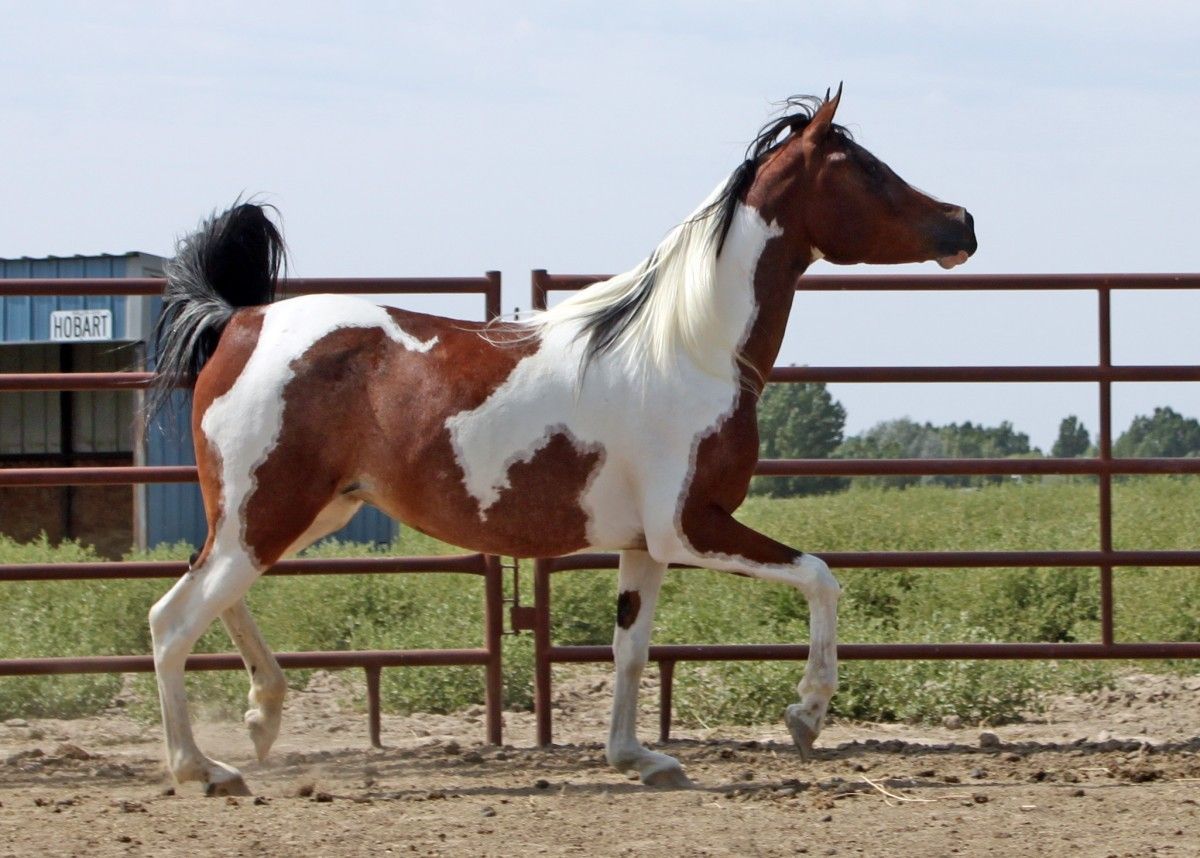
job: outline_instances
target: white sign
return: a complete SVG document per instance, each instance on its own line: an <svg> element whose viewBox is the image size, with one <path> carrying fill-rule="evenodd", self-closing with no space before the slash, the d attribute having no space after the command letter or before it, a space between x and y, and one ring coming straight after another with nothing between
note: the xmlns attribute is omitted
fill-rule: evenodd
<svg viewBox="0 0 1200 858"><path fill-rule="evenodd" d="M94 310L66 310L52 311L50 319L50 340L58 342L89 341L105 341L113 339L112 311L108 309L96 309Z"/></svg>

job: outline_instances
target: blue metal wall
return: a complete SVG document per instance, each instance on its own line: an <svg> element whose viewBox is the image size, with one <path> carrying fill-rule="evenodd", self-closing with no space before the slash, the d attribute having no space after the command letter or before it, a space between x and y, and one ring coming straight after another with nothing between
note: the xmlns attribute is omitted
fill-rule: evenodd
<svg viewBox="0 0 1200 858"><path fill-rule="evenodd" d="M150 484L145 487L147 547L184 541L197 548L204 543L207 531L204 509L199 486L195 483ZM171 412L160 416L156 425L148 427L146 435L146 465L195 465L195 459L190 427L191 416L190 397L182 391L173 396Z"/></svg>
<svg viewBox="0 0 1200 858"><path fill-rule="evenodd" d="M0 300L0 343L45 342L49 340L49 320L51 311L73 309L108 309L112 311L114 339L127 339L127 296L2 296ZM101 256L39 259L0 259L0 278L43 278L126 277L126 256Z"/></svg>

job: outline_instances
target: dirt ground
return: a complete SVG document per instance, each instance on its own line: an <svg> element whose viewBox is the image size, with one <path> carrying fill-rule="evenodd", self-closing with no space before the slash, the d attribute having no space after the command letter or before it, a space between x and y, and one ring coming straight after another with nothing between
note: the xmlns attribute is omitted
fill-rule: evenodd
<svg viewBox="0 0 1200 858"><path fill-rule="evenodd" d="M556 746L535 749L531 714L505 713L506 746L485 746L481 708L449 716L384 717L384 751L368 747L365 718L344 704L352 674L316 674L306 690L292 696L272 759L258 765L239 723L203 723L196 731L206 751L241 768L257 797L205 799L194 783L174 791L163 766L159 726L136 722L115 709L103 717L70 721L9 721L0 728L0 856L53 855L462 855L636 855L765 856L788 855L1055 856L1200 855L1200 678L1126 675L1114 690L1057 700L1043 717L994 729L841 723L828 726L816 761L805 764L793 750L782 725L682 731L666 750L680 757L696 785L690 790L650 790L605 766L601 742L607 716L608 679L592 670L557 673ZM643 736L655 727L653 681L646 682Z"/></svg>

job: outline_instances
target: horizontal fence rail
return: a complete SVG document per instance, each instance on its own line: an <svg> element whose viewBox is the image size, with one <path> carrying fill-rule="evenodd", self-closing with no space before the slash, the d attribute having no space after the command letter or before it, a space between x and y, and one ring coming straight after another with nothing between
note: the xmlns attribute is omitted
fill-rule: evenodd
<svg viewBox="0 0 1200 858"><path fill-rule="evenodd" d="M1131 273L1127 274L957 274L937 275L915 274L863 275L805 275L797 281L797 292L859 291L884 292L934 291L939 292L992 291L1038 291L1157 290L1189 290L1200 288L1200 275L1193 273ZM544 310L550 291L575 291L609 278L613 275L595 274L549 274L544 268L532 271L532 307Z"/></svg>
<svg viewBox="0 0 1200 858"><path fill-rule="evenodd" d="M1099 550L1091 551L979 551L831 552L819 554L833 568L926 568L1095 567L1099 571L1101 641L1096 643L953 643L839 644L840 659L1089 659L1200 658L1200 642L1115 642L1112 569L1123 566L1200 567L1200 550L1158 551L1114 551L1112 536L1112 477L1116 475L1200 473L1200 458L1115 458L1112 454L1111 386L1115 383L1200 381L1200 365L1120 366L1111 362L1111 292L1118 290L1200 290L1200 274L1074 274L1070 275L964 275L804 276L797 281L797 292L1016 291L1085 291L1097 294L1098 363L1084 366L965 366L775 367L767 379L773 383L1095 383L1099 394L1098 456L1090 458L914 459L760 459L754 472L761 476L1061 475L1096 476L1098 491ZM535 560L532 625L535 638L535 704L539 744L551 742L551 668L554 663L612 661L611 646L556 646L550 638L551 574L562 571L618 568L616 554L583 554ZM660 738L665 742L670 736L674 665L679 661L806 659L807 646L787 644L735 645L697 644L650 647L650 657L661 669ZM605 279L606 275L554 275L535 269L531 279L531 307L545 310L551 293L577 290Z"/></svg>
<svg viewBox="0 0 1200 858"><path fill-rule="evenodd" d="M466 573L486 575L486 555L470 554L422 557L306 558L280 561L263 573L272 576L287 576L336 574L431 573ZM180 561L111 561L25 564L0 564L0 581L98 580L107 578L138 579L178 578L188 570L188 563Z"/></svg>
<svg viewBox="0 0 1200 858"><path fill-rule="evenodd" d="M502 681L501 646L503 603L502 569L498 557L474 554L430 557L310 558L282 561L267 571L269 575L316 575L434 573L472 574L484 578L484 645L480 648L277 653L276 657L283 668L311 669L362 668L366 674L369 737L373 745L380 746L381 672L384 667L474 665L484 667L486 695L485 737L495 745L502 741ZM364 294L482 295L486 320L501 315L501 276L492 270L481 277L399 278L296 278L281 283L281 296L324 293ZM196 482L195 466L79 466L75 467L0 468L0 488ZM0 582L175 578L186 572L189 564L175 561L0 564ZM0 279L0 296L58 296L161 295L165 280L160 278L84 279ZM153 375L147 371L80 373L0 373L0 392L120 390L134 392L145 389ZM0 659L0 676L154 671L153 658L147 654ZM236 652L191 655L185 665L192 670L242 670L244 662Z"/></svg>
<svg viewBox="0 0 1200 858"><path fill-rule="evenodd" d="M290 278L280 282L280 297L327 293L352 294L480 294L485 296L487 317L491 318L500 315L501 274L497 271L488 271L481 277L377 278ZM101 296L124 295L161 296L165 282L164 278L7 278L0 280L0 295L25 296Z"/></svg>

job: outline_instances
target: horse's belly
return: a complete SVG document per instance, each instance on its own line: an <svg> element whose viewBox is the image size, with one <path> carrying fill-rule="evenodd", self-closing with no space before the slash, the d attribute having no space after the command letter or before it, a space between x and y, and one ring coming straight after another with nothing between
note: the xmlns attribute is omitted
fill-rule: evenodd
<svg viewBox="0 0 1200 858"><path fill-rule="evenodd" d="M505 479L494 495L482 501L467 490L457 459L464 451L435 450L443 445L436 440L405 474L392 471L385 481L376 481L369 500L403 522L444 541L473 550L513 556L552 556L576 551L592 545L592 515L584 504L585 495L606 469L604 449L598 445L582 445L565 433L554 433L532 453L513 460L505 472Z"/></svg>

